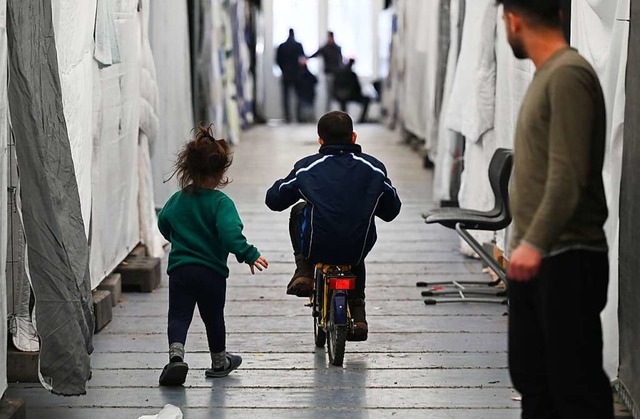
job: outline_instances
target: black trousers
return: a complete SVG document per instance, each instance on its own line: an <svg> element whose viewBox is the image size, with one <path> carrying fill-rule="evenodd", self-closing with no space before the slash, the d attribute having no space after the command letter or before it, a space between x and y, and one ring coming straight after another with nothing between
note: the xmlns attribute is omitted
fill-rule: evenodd
<svg viewBox="0 0 640 419"><path fill-rule="evenodd" d="M226 335L224 316L224 310L226 294L226 279L207 267L193 264L181 266L171 272L169 278L169 302L168 325L168 336L169 344L176 342L185 344L188 330L192 320L196 303L206 328L207 337L210 351L215 353L224 352Z"/></svg>
<svg viewBox="0 0 640 419"><path fill-rule="evenodd" d="M292 207L290 215L289 229L294 255L299 255L303 254L302 245L302 241L305 229L310 227L305 226L304 212L306 208L306 202L300 202ZM355 290L349 292L349 299L365 299L366 270L364 260L359 265L352 267L352 272L356 277L356 286ZM311 264L314 262L310 261L308 262Z"/></svg>
<svg viewBox="0 0 640 419"><path fill-rule="evenodd" d="M340 101L341 112L347 112L347 104L351 101L359 103L361 106L361 115L359 121L361 123L365 122L367 118L368 110L371 99L367 96L362 96L353 98L348 101Z"/></svg>
<svg viewBox="0 0 640 419"><path fill-rule="evenodd" d="M292 119L291 115L290 102L290 96L293 95L296 99L296 117L299 121L300 117L300 106L301 104L296 92L295 85L295 80L286 80L282 79L282 95L284 114L286 122L290 122Z"/></svg>
<svg viewBox="0 0 640 419"><path fill-rule="evenodd" d="M606 304L609 268L607 253L573 250L543 260L540 273L531 282L523 283L511 281L509 285L509 369L514 386L522 395L522 418L555 418L608 419L613 418L612 388L602 365L602 334L600 314Z"/></svg>

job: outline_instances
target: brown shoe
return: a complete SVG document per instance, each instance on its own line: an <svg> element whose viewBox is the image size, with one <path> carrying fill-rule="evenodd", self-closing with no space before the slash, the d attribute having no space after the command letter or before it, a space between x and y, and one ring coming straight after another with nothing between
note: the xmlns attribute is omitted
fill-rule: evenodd
<svg viewBox="0 0 640 419"><path fill-rule="evenodd" d="M300 297L308 297L312 295L314 286L314 272L313 265L301 255L295 255L296 265L296 270L292 278L287 287L287 295L294 295Z"/></svg>
<svg viewBox="0 0 640 419"><path fill-rule="evenodd" d="M366 341L368 338L368 324L366 320L365 302L364 299L353 299L348 301L352 320L354 325L352 333L348 334L347 339L349 341Z"/></svg>

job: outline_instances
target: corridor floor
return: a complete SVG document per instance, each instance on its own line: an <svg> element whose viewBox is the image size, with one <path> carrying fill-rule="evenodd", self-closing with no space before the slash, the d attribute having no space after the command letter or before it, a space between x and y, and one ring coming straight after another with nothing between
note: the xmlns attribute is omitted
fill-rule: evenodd
<svg viewBox="0 0 640 419"><path fill-rule="evenodd" d="M167 402L181 407L186 418L228 417L233 418L321 418L517 418L520 412L507 372L505 306L498 305L459 304L424 306L416 281L457 279L485 279L479 262L459 255L456 234L438 226L425 226L419 214L431 206L431 173L423 169L418 154L398 142L397 135L375 124L356 127L363 150L384 162L402 200L402 213L390 224L378 220L379 242L368 258L367 310L370 330L369 341L360 343L348 342L344 368L330 366L325 352L314 347L311 315L301 299L284 295L294 265L287 231L288 213L271 213L264 205L265 190L278 178L286 176L296 160L317 150L315 127L309 124L287 127L258 127L246 132L240 145L235 148L234 163L228 175L234 180L225 190L235 201L245 225L246 237L258 247L271 264L267 271L251 276L248 267L230 258L231 277L228 282L226 314L229 351L243 355L243 367L225 379L205 379L204 371L209 361L203 325L196 315L187 343L187 361L191 368L184 388L158 388L158 376L167 359L166 322L168 288L165 276L161 288L150 294L126 293L120 305L114 308L114 320L94 338L95 351L92 357L93 374L86 396L67 398L52 396L37 384L11 384L8 396L26 399L30 418L132 418L157 413Z"/></svg>

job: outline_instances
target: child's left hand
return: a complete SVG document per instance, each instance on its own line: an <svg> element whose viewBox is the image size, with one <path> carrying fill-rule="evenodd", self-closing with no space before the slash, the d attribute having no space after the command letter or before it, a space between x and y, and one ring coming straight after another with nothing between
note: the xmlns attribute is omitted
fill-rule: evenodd
<svg viewBox="0 0 640 419"><path fill-rule="evenodd" d="M256 268L260 271L261 271L268 268L268 262L265 258L261 256L255 261L253 265L250 265L250 269L252 274L255 274L255 268Z"/></svg>

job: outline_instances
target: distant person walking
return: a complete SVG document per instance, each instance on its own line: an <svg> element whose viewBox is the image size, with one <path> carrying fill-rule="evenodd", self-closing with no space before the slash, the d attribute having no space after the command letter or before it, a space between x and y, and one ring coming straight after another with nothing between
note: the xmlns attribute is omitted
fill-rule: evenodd
<svg viewBox="0 0 640 419"><path fill-rule="evenodd" d="M516 57L520 59L530 58L536 67L536 73L522 102L515 133L514 169L510 195L514 226L511 248L509 275L509 367L514 386L522 395L522 418L613 419L612 387L603 367L603 341L600 314L606 304L609 274L607 241L603 228L608 213L602 175L606 135L605 101L598 77L591 65L575 50L569 47L563 35L560 0L499 0L504 6L504 19L508 40Z"/></svg>
<svg viewBox="0 0 640 419"><path fill-rule="evenodd" d="M333 98L333 85L335 74L343 67L343 58L341 49L342 48L335 43L334 33L329 30L327 43L312 55L308 58L322 57L324 64L324 68L327 98L326 107L326 111L330 111L331 102Z"/></svg>
<svg viewBox="0 0 640 419"><path fill-rule="evenodd" d="M276 57L276 61L282 73L282 95L284 115L286 122L291 122L290 101L291 91L296 95L296 116L299 120L300 114L300 102L295 90L295 84L300 72L300 66L299 62L300 58L305 56L302 44L295 40L295 34L293 29L289 29L289 35L287 40L278 47Z"/></svg>
<svg viewBox="0 0 640 419"><path fill-rule="evenodd" d="M357 74L354 72L353 67L355 63L355 59L350 59L347 65L336 73L334 84L334 97L340 104L342 112L347 112L347 106L348 102L358 102L361 106L361 115L359 121L361 123L366 122L369 104L371 99L367 96L363 95L361 85Z"/></svg>

